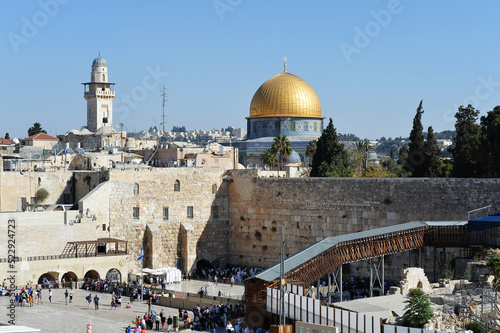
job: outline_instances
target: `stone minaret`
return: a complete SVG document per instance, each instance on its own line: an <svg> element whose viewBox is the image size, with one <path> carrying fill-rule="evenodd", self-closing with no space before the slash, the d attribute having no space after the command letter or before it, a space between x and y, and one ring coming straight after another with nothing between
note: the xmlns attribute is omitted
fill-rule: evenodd
<svg viewBox="0 0 500 333"><path fill-rule="evenodd" d="M115 96L114 85L115 83L108 82L107 63L100 55L93 60L91 76L91 81L86 83L82 83L84 86L84 97L87 102L87 127L89 131L96 132L103 126L103 134L112 133L112 101Z"/></svg>

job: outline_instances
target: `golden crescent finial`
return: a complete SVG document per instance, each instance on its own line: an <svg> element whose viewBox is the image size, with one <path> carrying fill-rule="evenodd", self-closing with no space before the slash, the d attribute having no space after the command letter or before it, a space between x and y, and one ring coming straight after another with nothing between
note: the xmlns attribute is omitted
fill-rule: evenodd
<svg viewBox="0 0 500 333"><path fill-rule="evenodd" d="M286 74L287 70L287 59L288 58L284 57L284 71Z"/></svg>

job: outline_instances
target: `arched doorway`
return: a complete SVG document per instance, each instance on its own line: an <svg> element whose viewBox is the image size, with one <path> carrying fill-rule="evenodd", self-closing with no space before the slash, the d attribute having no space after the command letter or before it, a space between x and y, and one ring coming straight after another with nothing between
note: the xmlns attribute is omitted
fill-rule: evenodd
<svg viewBox="0 0 500 333"><path fill-rule="evenodd" d="M73 288L76 286L72 283L75 283L79 280L75 272L69 271L70 272L66 272L61 278L61 283L63 288Z"/></svg>
<svg viewBox="0 0 500 333"><path fill-rule="evenodd" d="M100 276L98 272L94 270L90 270L86 272L84 278L86 281L89 280L96 281L100 279Z"/></svg>
<svg viewBox="0 0 500 333"><path fill-rule="evenodd" d="M55 276L50 273L45 273L41 275L38 280L38 285L41 285L43 289L44 288L47 288L53 284L56 279Z"/></svg>
<svg viewBox="0 0 500 333"><path fill-rule="evenodd" d="M121 281L121 274L119 270L115 268L113 268L109 270L106 275L106 280L109 282L116 282L120 283Z"/></svg>

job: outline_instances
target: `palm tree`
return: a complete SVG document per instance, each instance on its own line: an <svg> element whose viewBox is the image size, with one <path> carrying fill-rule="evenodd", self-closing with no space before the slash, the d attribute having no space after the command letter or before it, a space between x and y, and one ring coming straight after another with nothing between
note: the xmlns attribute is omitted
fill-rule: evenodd
<svg viewBox="0 0 500 333"><path fill-rule="evenodd" d="M310 158L309 162L309 166L312 159L312 156L316 153L317 147L317 141L316 139L309 141L307 148L306 146L305 156L309 158Z"/></svg>
<svg viewBox="0 0 500 333"><path fill-rule="evenodd" d="M368 165L368 154L373 151L373 149L367 141L359 141L355 143L355 145L350 149L355 164L357 168L359 168L361 172L362 172L367 169Z"/></svg>
<svg viewBox="0 0 500 333"><path fill-rule="evenodd" d="M282 172L283 166L283 161L285 157L289 157L292 153L291 144L287 137L280 134L276 137L274 138L274 142L272 146L272 150L273 149L279 154L280 158L280 169Z"/></svg>
<svg viewBox="0 0 500 333"><path fill-rule="evenodd" d="M264 165L270 165L273 167L277 165L277 152L273 149L271 148L267 150L261 155L261 159Z"/></svg>

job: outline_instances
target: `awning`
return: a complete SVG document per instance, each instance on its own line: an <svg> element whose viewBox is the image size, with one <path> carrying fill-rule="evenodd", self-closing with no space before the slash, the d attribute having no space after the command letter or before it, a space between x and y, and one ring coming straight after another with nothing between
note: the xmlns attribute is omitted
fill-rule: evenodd
<svg viewBox="0 0 500 333"><path fill-rule="evenodd" d="M48 273L55 273L62 274L62 275L66 273L67 271L59 269L55 269L57 270L49 270Z"/></svg>
<svg viewBox="0 0 500 333"><path fill-rule="evenodd" d="M495 227L500 227L500 215L493 215L489 216L485 216L477 219L471 220L468 223L468 230L471 231L476 231L483 230Z"/></svg>

